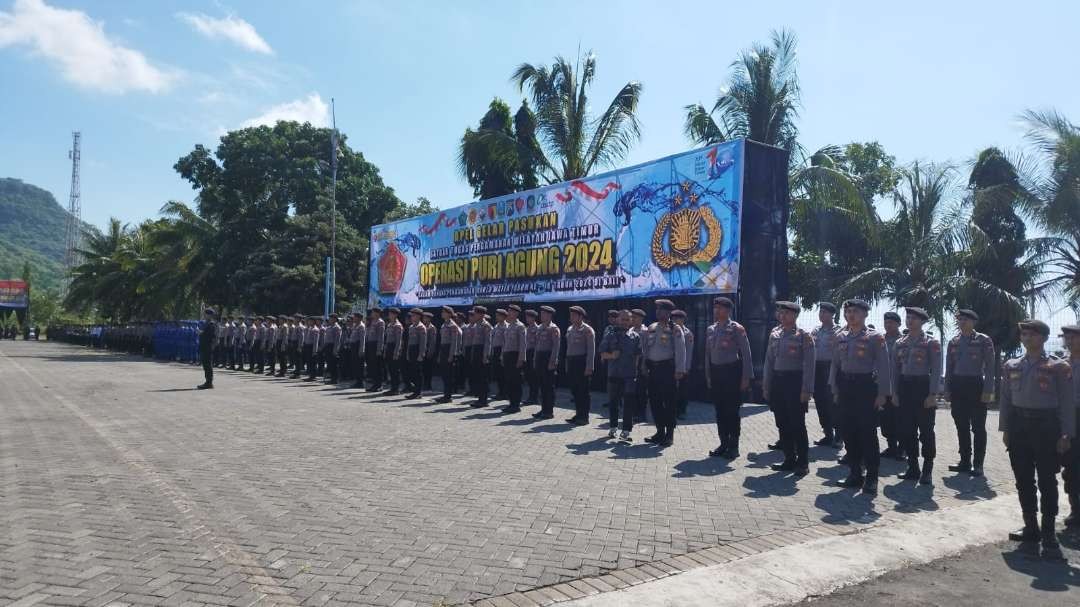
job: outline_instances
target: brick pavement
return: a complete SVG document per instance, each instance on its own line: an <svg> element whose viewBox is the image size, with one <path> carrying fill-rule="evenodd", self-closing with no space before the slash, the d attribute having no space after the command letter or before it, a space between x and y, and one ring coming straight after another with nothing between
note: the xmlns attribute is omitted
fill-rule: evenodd
<svg viewBox="0 0 1080 607"><path fill-rule="evenodd" d="M1012 491L1003 451L994 436L986 468L989 481L942 476L955 455L955 436L947 412L939 413L939 473L933 490L885 479L875 501L831 485L846 470L832 463L833 450L813 448L811 475L798 482L767 469L778 454L730 463L706 457L717 441L709 407L696 403L673 448L661 451L640 441L652 428L637 429L633 446L609 443L598 414L590 427L572 427L557 419L536 423L529 415L503 416L498 411L373 397L360 391L227 372L219 373L214 392L189 391L202 377L197 366L162 363L48 343L4 342L0 344L0 599L13 605L204 604L222 605L293 604L440 605L484 600L493 605L525 603L522 592L584 578L640 576L623 570L667 572L667 563L700 564L720 551L761 550L816 534L845 532L894 518ZM759 451L776 436L771 417L761 406L746 406L743 453ZM900 463L888 462L882 471L899 471Z"/></svg>

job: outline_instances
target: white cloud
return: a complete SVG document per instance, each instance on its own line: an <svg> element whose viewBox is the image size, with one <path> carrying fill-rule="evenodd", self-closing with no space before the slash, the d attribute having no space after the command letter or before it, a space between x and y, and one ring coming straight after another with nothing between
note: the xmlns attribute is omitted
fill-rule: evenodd
<svg viewBox="0 0 1080 607"><path fill-rule="evenodd" d="M42 0L16 0L11 13L0 12L0 48L20 46L28 47L33 54L40 56L58 68L65 79L81 87L111 93L124 93L130 91L162 92L168 89L178 76L175 71L154 67L142 53L117 43L105 34L103 22L93 20L85 13L77 10L59 9L48 5Z"/></svg>
<svg viewBox="0 0 1080 607"><path fill-rule="evenodd" d="M273 54L273 50L270 46L257 32L254 26L248 22L234 15L229 15L223 18L216 18L200 13L182 13L177 13L177 18L187 23L200 33L211 39L225 39L249 51L265 54Z"/></svg>
<svg viewBox="0 0 1080 607"><path fill-rule="evenodd" d="M258 116L244 122L241 126L248 127L262 125L274 126L278 121L286 121L309 122L313 125L319 127L329 126L330 118L329 104L324 101L318 93L312 93L306 97L271 107Z"/></svg>

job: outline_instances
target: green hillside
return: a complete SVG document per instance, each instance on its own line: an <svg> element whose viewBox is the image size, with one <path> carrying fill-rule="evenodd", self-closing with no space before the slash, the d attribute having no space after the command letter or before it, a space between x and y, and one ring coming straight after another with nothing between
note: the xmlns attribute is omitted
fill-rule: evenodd
<svg viewBox="0 0 1080 607"><path fill-rule="evenodd" d="M12 178L0 178L0 279L21 277L24 263L30 262L33 274L34 289L58 289L62 280L67 212L48 191Z"/></svg>

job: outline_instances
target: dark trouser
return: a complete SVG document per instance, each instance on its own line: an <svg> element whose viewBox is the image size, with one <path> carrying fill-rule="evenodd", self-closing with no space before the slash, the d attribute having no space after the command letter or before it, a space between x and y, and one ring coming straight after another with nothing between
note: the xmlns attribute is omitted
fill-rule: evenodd
<svg viewBox="0 0 1080 607"><path fill-rule="evenodd" d="M276 345L270 347L266 354L266 358L268 363L268 371L272 376L275 372L276 363L278 358L278 349Z"/></svg>
<svg viewBox="0 0 1080 607"><path fill-rule="evenodd" d="M635 398L636 392L636 378L621 378L609 376L608 381L609 415L609 424L611 428L617 428L621 411L622 415L622 431L628 434L632 431L636 406Z"/></svg>
<svg viewBox="0 0 1080 607"><path fill-rule="evenodd" d="M382 369L383 361L382 357L378 355L378 344L374 341L367 341L365 344L365 357L367 366L368 376L372 382L372 388L376 389L381 388L383 381L383 371Z"/></svg>
<svg viewBox="0 0 1080 607"><path fill-rule="evenodd" d="M231 344L227 344L223 347L225 348L226 366L230 368L235 368L235 348Z"/></svg>
<svg viewBox="0 0 1080 607"><path fill-rule="evenodd" d="M526 350L526 361L524 369L524 381L528 385L527 402L536 402L539 387L538 376L534 367L535 363L535 350Z"/></svg>
<svg viewBox="0 0 1080 607"><path fill-rule="evenodd" d="M407 353L407 378L406 383L411 393L418 393L422 392L423 382L423 361L418 345L408 346Z"/></svg>
<svg viewBox="0 0 1080 607"><path fill-rule="evenodd" d="M648 388L650 403L658 434L665 436L672 436L677 423L675 399L675 365L673 359L661 361L645 361L649 370L648 379Z"/></svg>
<svg viewBox="0 0 1080 607"><path fill-rule="evenodd" d="M496 394L497 398L505 398L504 382L502 372L502 347L492 348L492 355L490 363L490 380L494 380L496 387Z"/></svg>
<svg viewBox="0 0 1080 607"><path fill-rule="evenodd" d="M508 399L510 408L516 408L520 406L522 395L522 379L521 368L517 367L519 352L504 352L502 354L501 367L504 396Z"/></svg>
<svg viewBox="0 0 1080 607"><path fill-rule="evenodd" d="M541 406L541 412L547 415L553 414L554 406L554 370L549 369L552 353L551 351L538 351L535 352L535 371L539 385Z"/></svg>
<svg viewBox="0 0 1080 607"><path fill-rule="evenodd" d="M1077 437L1070 441L1070 448L1063 456L1063 470L1062 474L1064 483L1064 489L1067 495L1074 499L1080 499L1080 447L1077 443L1080 439L1080 432L1073 435ZM1080 431L1080 415L1077 415L1077 430Z"/></svg>
<svg viewBox="0 0 1080 607"><path fill-rule="evenodd" d="M445 345L440 347L439 355L440 371L443 387L443 397L447 399L452 398L452 394L455 386L455 357L451 354L449 345Z"/></svg>
<svg viewBox="0 0 1080 607"><path fill-rule="evenodd" d="M929 393L929 377L902 375L898 382L897 432L900 444L911 463L917 463L919 452L918 448L921 441L921 453L924 460L933 460L936 455L936 440L935 435L936 407L927 409L924 405Z"/></svg>
<svg viewBox="0 0 1080 607"><path fill-rule="evenodd" d="M566 367L569 385L575 408L575 419L588 419L591 406L588 384L588 378L585 374L586 368L586 357L582 355L566 356Z"/></svg>
<svg viewBox="0 0 1080 607"><path fill-rule="evenodd" d="M311 344L304 344L302 348L303 356L303 362L310 379L314 379L316 371L314 358L313 345Z"/></svg>
<svg viewBox="0 0 1080 607"><path fill-rule="evenodd" d="M251 372L255 371L261 359L260 344L254 342L249 349L248 371Z"/></svg>
<svg viewBox="0 0 1080 607"><path fill-rule="evenodd" d="M423 370L422 389L428 391L432 390L432 381L436 364L436 357L434 353L425 357L423 363Z"/></svg>
<svg viewBox="0 0 1080 607"><path fill-rule="evenodd" d="M466 363L468 348L464 347L461 352L455 355L454 360L454 382L453 391L465 394L469 394L469 374Z"/></svg>
<svg viewBox="0 0 1080 607"><path fill-rule="evenodd" d="M326 364L326 356L327 350L324 349L316 352L315 356L317 372L316 374L320 377L324 375Z"/></svg>
<svg viewBox="0 0 1080 607"><path fill-rule="evenodd" d="M677 416L681 418L685 415L688 405L688 397L687 395L689 380L686 376L683 380L678 380L676 386L676 404Z"/></svg>
<svg viewBox="0 0 1080 607"><path fill-rule="evenodd" d="M294 378L300 376L302 369L302 350L300 342L291 342L289 346L289 352L293 369Z"/></svg>
<svg viewBox="0 0 1080 607"><path fill-rule="evenodd" d="M807 411L807 405L801 401L803 375L801 371L776 371L772 373L769 391L769 404L773 411L780 431L780 443L787 462L796 462L804 465L808 463L808 437L805 418Z"/></svg>
<svg viewBox="0 0 1080 607"><path fill-rule="evenodd" d="M886 439L887 446L890 448L897 448L900 436L898 429L897 417L898 415L898 403L890 397L886 397L886 402L883 408L879 413L879 419L882 436Z"/></svg>
<svg viewBox="0 0 1080 607"><path fill-rule="evenodd" d="M488 403L489 389L489 385L488 374L489 366L484 359L484 346L480 345L469 346L470 354L468 365L471 371L470 379L470 383L473 389L473 394L481 405Z"/></svg>
<svg viewBox="0 0 1080 607"><path fill-rule="evenodd" d="M1008 426L1008 453L1015 480L1022 512L1026 514L1036 514L1040 505L1043 516L1056 516L1058 511L1058 491L1057 486L1058 458L1056 446L1061 433L1056 410L1017 409L1012 410Z"/></svg>
<svg viewBox="0 0 1080 607"><path fill-rule="evenodd" d="M325 361L327 373L331 383L336 383L339 378L339 362L338 353L334 351L333 346L330 346L323 351L323 358Z"/></svg>
<svg viewBox="0 0 1080 607"><path fill-rule="evenodd" d="M836 415L835 406L832 390L829 381L831 361L816 361L815 370L815 389L813 394L818 420L826 440L832 440L841 433L837 423L840 417Z"/></svg>
<svg viewBox="0 0 1080 607"><path fill-rule="evenodd" d="M350 355L350 360L352 367L352 377L359 386L363 386L365 377L365 353L362 349L365 345L361 342L355 342L351 344Z"/></svg>
<svg viewBox="0 0 1080 607"><path fill-rule="evenodd" d="M720 365L709 364L709 368L711 388L711 395L714 406L717 429L720 440L725 443L734 438L738 438L741 433L741 421L740 410L743 396L741 387L742 377L742 360Z"/></svg>
<svg viewBox="0 0 1080 607"><path fill-rule="evenodd" d="M388 356L386 362L388 369L388 375L389 387L391 391L398 391L401 386L403 366L403 359Z"/></svg>
<svg viewBox="0 0 1080 607"><path fill-rule="evenodd" d="M289 345L284 341L279 345L278 352L278 370L277 375L284 375L287 369L289 356Z"/></svg>
<svg viewBox="0 0 1080 607"><path fill-rule="evenodd" d="M987 414L987 405L982 402L983 382L982 377L953 375L950 380L951 413L957 429L960 459L961 463L972 463L972 437L974 437L974 466L980 466L984 463L987 439L985 426Z"/></svg>
<svg viewBox="0 0 1080 607"><path fill-rule="evenodd" d="M254 366L256 371L261 373L265 370L266 352L262 343L260 343L255 346L254 360L255 358Z"/></svg>
<svg viewBox="0 0 1080 607"><path fill-rule="evenodd" d="M878 384L872 374L851 374L841 373L837 379L839 410L842 416L841 426L844 432L844 439L850 461L849 465L853 476L862 476L864 469L867 478L876 480L878 476L880 457L877 429L878 413L874 405L878 392Z"/></svg>
<svg viewBox="0 0 1080 607"><path fill-rule="evenodd" d="M212 385L213 381L213 366L212 353L208 351L203 351L201 354L201 360L204 373L205 383L208 385Z"/></svg>

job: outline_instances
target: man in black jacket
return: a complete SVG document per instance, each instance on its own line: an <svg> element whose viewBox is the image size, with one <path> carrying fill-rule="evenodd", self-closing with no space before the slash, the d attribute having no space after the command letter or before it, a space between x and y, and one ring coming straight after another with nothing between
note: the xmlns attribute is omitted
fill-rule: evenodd
<svg viewBox="0 0 1080 607"><path fill-rule="evenodd" d="M205 379L204 383L197 386L198 389L213 389L213 361L212 357L213 347L217 337L218 327L215 319L216 315L214 309L208 308L204 312L204 318L205 322L199 337L200 357L204 372Z"/></svg>

